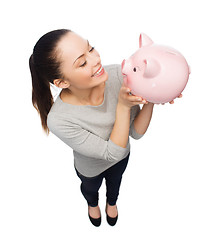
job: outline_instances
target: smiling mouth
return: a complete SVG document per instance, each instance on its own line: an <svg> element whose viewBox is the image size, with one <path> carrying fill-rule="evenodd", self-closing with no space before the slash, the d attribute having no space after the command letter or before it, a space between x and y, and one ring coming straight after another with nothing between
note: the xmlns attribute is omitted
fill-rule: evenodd
<svg viewBox="0 0 218 240"><path fill-rule="evenodd" d="M99 76L103 74L101 74L103 71L103 66L101 64L101 66L97 72L93 75L91 76L93 77L98 76L99 74Z"/></svg>
<svg viewBox="0 0 218 240"><path fill-rule="evenodd" d="M91 76L93 76L98 74L102 67L102 64L97 71Z"/></svg>

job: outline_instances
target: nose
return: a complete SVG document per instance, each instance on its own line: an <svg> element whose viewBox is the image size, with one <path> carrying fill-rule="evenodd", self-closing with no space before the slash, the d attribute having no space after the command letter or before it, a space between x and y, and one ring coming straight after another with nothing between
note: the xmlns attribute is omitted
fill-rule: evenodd
<svg viewBox="0 0 218 240"><path fill-rule="evenodd" d="M97 66L101 63L101 59L99 54L96 55L92 54L94 55L90 54L89 57L90 57L90 61L91 61L93 66Z"/></svg>

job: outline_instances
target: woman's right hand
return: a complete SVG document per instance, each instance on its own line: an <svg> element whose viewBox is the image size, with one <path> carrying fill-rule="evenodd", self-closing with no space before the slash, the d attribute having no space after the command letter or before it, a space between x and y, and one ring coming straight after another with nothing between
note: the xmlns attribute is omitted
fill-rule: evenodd
<svg viewBox="0 0 218 240"><path fill-rule="evenodd" d="M143 104L148 104L148 102L146 100L139 96L132 95L132 93L130 96L131 89L130 89L123 84L125 83L123 83L120 89L119 95L118 104L122 105L128 108L130 108L136 105Z"/></svg>

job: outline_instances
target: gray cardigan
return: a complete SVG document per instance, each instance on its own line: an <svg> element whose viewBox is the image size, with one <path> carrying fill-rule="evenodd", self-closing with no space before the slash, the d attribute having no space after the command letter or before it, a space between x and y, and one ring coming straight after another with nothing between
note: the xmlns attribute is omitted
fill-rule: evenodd
<svg viewBox="0 0 218 240"><path fill-rule="evenodd" d="M83 175L87 177L95 177L127 156L130 150L129 138L126 148L124 148L114 143L109 139L116 117L116 109L119 93L123 79L121 71L121 65L117 64L112 64L110 65L105 65L104 67L108 74L108 79L105 85L104 100L102 104L97 106L87 105L74 105L63 102L59 94L51 108L47 118L47 124L50 131L70 147L73 149L74 163L75 168ZM138 105L131 107L130 124L130 128L129 135L136 140L144 136L137 133L134 128L133 121L141 109Z"/></svg>

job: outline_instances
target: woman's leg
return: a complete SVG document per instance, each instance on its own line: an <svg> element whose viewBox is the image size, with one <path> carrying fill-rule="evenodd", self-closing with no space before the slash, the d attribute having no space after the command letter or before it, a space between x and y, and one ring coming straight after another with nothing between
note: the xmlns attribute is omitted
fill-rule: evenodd
<svg viewBox="0 0 218 240"><path fill-rule="evenodd" d="M81 180L82 182L80 187L81 191L89 206L94 207L98 206L99 194L98 192L101 185L102 184L103 176L102 174L98 175L99 176L89 178L82 175L75 169L78 176Z"/></svg>
<svg viewBox="0 0 218 240"><path fill-rule="evenodd" d="M122 176L127 166L130 154L131 153L129 153L126 158L125 158L110 168L105 171L104 173L106 184L107 191L106 193L107 201L111 206L116 205L116 202L118 198L120 186L121 184Z"/></svg>

